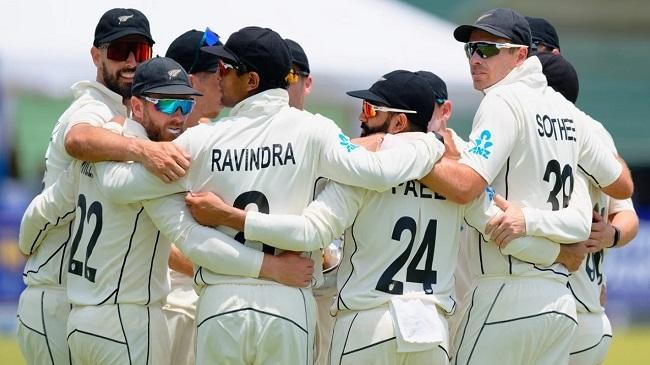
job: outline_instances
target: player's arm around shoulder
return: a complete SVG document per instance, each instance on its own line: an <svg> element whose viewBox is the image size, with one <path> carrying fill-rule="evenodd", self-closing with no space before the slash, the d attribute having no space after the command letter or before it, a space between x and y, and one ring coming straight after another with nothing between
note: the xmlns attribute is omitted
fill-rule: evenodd
<svg viewBox="0 0 650 365"><path fill-rule="evenodd" d="M48 231L53 227L67 223L75 217L76 200L77 196L79 172L83 162L75 160L59 177L55 183L44 190L34 198L25 211L22 218L19 235L19 247L22 252L27 255L31 254L40 244L46 236Z"/></svg>

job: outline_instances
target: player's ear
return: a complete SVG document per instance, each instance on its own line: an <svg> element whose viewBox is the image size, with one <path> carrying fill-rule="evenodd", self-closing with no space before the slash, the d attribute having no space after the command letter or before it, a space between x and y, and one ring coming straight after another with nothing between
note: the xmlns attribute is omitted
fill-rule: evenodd
<svg viewBox="0 0 650 365"><path fill-rule="evenodd" d="M249 92L253 91L259 87L260 83L260 77L258 73L253 71L247 73L247 91Z"/></svg>
<svg viewBox="0 0 650 365"><path fill-rule="evenodd" d="M305 96L310 94L312 86L312 79L311 75L308 75L305 80L304 85L304 94Z"/></svg>
<svg viewBox="0 0 650 365"><path fill-rule="evenodd" d="M408 129L409 123L408 125L408 120L405 114L403 113L398 113L393 115L390 121L389 128L388 132L394 134L395 134L406 131Z"/></svg>
<svg viewBox="0 0 650 365"><path fill-rule="evenodd" d="M144 108L145 106L143 100L141 99L136 96L132 96L131 99L131 109L132 113L137 119L142 120L144 112Z"/></svg>

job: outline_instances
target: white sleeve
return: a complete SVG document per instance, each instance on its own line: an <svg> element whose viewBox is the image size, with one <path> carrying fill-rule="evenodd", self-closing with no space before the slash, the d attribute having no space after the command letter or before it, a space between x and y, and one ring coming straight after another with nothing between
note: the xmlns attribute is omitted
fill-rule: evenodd
<svg viewBox="0 0 650 365"><path fill-rule="evenodd" d="M284 215L264 214L256 212L247 212L244 231L246 239L259 241L281 249L295 251L312 251L322 249L343 233L346 228L352 224L367 191L363 189L344 185L333 182L329 182L323 191L303 210L302 215Z"/></svg>
<svg viewBox="0 0 650 365"><path fill-rule="evenodd" d="M419 179L428 174L436 161L440 159L444 151L444 145L436 139L433 133L415 133L407 138L401 147L375 152L370 152L352 143L331 120L318 120L320 127L312 136L315 148L320 148L317 171L320 175L344 184L361 187L372 190L383 191L409 180Z"/></svg>
<svg viewBox="0 0 650 365"><path fill-rule="evenodd" d="M623 211L630 211L635 212L635 211L632 200L630 199L621 200L615 199L610 198L610 202L609 209L607 213L608 215L616 213Z"/></svg>
<svg viewBox="0 0 650 365"><path fill-rule="evenodd" d="M492 94L487 94L481 103L474 119L467 147L461 151L461 158L459 162L467 165L476 171L490 185L500 171L510 155L518 137L519 126L514 112L501 96Z"/></svg>
<svg viewBox="0 0 650 365"><path fill-rule="evenodd" d="M528 207L521 208L524 214L526 225L526 234L529 236L536 236L545 237L559 243L569 244L586 240L589 236L591 228L592 214L592 208L587 179L580 174L574 174L574 188L569 203L568 207L555 211L544 210Z"/></svg>
<svg viewBox="0 0 650 365"><path fill-rule="evenodd" d="M264 253L246 246L235 240L231 237L216 229L200 225L193 219L186 206L183 194L175 194L156 199L141 202L154 223L163 234L169 239L196 265L204 267L215 273L237 276L258 278L261 269Z"/></svg>
<svg viewBox="0 0 650 365"><path fill-rule="evenodd" d="M114 202L122 204L128 204L156 198L190 190L185 186L187 183L186 176L172 183L165 183L146 169L142 164L133 162L96 162L95 167L98 178L98 186L103 194L109 199Z"/></svg>
<svg viewBox="0 0 650 365"><path fill-rule="evenodd" d="M74 219L76 208L76 198L78 187L79 168L81 165L81 161L74 160L65 171L61 173L57 181L34 198L24 213L21 223L19 235L19 248L23 254L30 255L37 248L46 236L48 231L52 228L59 225L65 224Z"/></svg>
<svg viewBox="0 0 650 365"><path fill-rule="evenodd" d="M465 205L464 216L465 222L485 236L485 229L488 222L501 211L492 201L493 195L493 191L491 187L488 187L481 195L469 203Z"/></svg>
<svg viewBox="0 0 650 365"><path fill-rule="evenodd" d="M623 167L616 157L612 150L613 143L608 143L607 139L602 137L602 131L599 131L595 121L583 112L576 108L578 118L583 118L581 125L583 130L579 137L581 142L581 147L579 153L579 167L581 171L591 178L596 185L601 188L608 186L615 182L622 173Z"/></svg>
<svg viewBox="0 0 650 365"><path fill-rule="evenodd" d="M88 124L97 127L102 127L107 122L113 118L114 114L107 105L97 100L89 100L88 102L73 112L67 117L68 123L64 132L64 138L73 126L80 124Z"/></svg>
<svg viewBox="0 0 650 365"><path fill-rule="evenodd" d="M559 255L561 245L546 238L538 237L526 236L512 240L506 247L501 249L501 253L505 255L510 255L520 260L545 266L549 266L553 264Z"/></svg>

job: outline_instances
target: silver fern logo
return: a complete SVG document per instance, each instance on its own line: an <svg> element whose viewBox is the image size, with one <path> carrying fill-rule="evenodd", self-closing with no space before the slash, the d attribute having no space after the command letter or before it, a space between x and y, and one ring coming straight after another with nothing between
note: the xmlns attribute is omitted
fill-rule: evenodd
<svg viewBox="0 0 650 365"><path fill-rule="evenodd" d="M127 21L135 15L132 14L130 15L126 15L118 17L118 21L119 21L118 25L121 25L122 23Z"/></svg>

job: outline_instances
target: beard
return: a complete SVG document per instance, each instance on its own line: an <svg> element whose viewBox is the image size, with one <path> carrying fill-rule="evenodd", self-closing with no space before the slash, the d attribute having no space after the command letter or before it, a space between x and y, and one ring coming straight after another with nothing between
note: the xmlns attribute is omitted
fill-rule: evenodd
<svg viewBox="0 0 650 365"><path fill-rule="evenodd" d="M390 126L390 122L391 114L388 114L383 124L377 127L371 127L366 123L361 123L361 127L362 131L361 132L360 137L366 137L366 136L378 133L388 133L389 128Z"/></svg>
<svg viewBox="0 0 650 365"><path fill-rule="evenodd" d="M105 63L102 69L102 75L104 82L105 86L110 90L120 95L125 99L129 99L132 95L131 91L132 83L120 83L119 79L121 72L134 72L136 68L124 68L120 70L114 75L109 74L107 70L107 66Z"/></svg>

